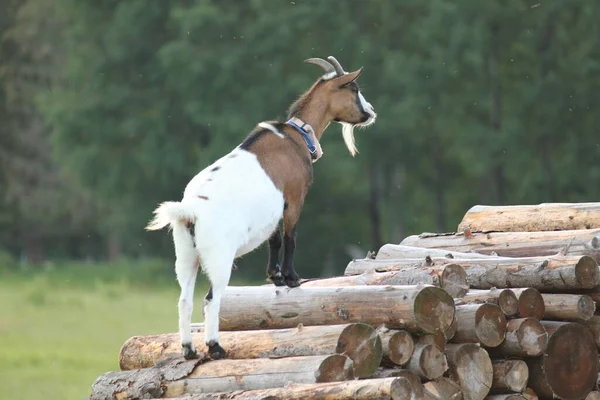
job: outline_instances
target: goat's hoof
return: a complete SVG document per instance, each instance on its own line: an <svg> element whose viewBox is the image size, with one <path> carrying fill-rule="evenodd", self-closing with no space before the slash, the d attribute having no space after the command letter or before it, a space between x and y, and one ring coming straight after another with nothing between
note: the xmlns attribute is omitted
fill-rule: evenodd
<svg viewBox="0 0 600 400"><path fill-rule="evenodd" d="M183 343L182 346L182 350L183 356L186 360L197 359L198 355L192 343L191 342L189 343Z"/></svg>
<svg viewBox="0 0 600 400"><path fill-rule="evenodd" d="M214 360L226 358L226 353L224 349L217 343L211 342L207 344L208 348L208 351L210 358Z"/></svg>
<svg viewBox="0 0 600 400"><path fill-rule="evenodd" d="M285 277L283 278L284 282L285 285L291 288L297 287L301 285L300 277L296 274L293 274L293 276Z"/></svg>
<svg viewBox="0 0 600 400"><path fill-rule="evenodd" d="M274 275L269 275L267 279L267 282L272 283L276 286L286 286L286 284L285 279L281 273L282 272L278 272L273 276Z"/></svg>

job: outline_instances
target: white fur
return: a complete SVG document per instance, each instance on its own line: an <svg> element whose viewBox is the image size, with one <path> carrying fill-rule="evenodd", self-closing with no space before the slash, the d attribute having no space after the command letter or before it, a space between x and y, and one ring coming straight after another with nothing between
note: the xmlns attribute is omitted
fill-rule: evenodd
<svg viewBox="0 0 600 400"><path fill-rule="evenodd" d="M364 111L369 114L369 118L365 122L357 124L352 124L344 122L340 122L342 126L342 134L344 142L350 153L353 157L358 151L355 143L354 130L355 126L364 127L373 124L375 121L377 116L372 106L364 97L359 90L358 95L359 100Z"/></svg>
<svg viewBox="0 0 600 400"><path fill-rule="evenodd" d="M218 343L219 322L218 317L222 293L228 284L234 259L255 249L272 234L283 214L284 200L282 192L278 190L260 165L255 155L238 147L200 172L190 181L185 189L182 201L162 203L155 211L155 216L146 229L159 229L167 225L172 226L176 257L176 269L179 283L182 289L179 306L181 343L191 343L190 323L192 311L193 287L195 282L198 259L212 286L212 300L205 303L205 341ZM195 249L188 230L184 224L189 221L195 223Z"/></svg>
<svg viewBox="0 0 600 400"><path fill-rule="evenodd" d="M271 131L279 137L282 138L286 137L278 130L272 125L268 123L262 122L258 124L258 126L269 130Z"/></svg>

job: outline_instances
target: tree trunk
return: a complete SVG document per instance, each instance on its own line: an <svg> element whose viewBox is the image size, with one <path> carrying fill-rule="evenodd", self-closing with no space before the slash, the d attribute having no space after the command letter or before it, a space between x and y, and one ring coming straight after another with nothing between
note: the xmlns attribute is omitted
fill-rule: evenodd
<svg viewBox="0 0 600 400"><path fill-rule="evenodd" d="M524 318L531 317L540 320L543 318L545 311L545 304L543 298L538 290L533 288L512 288L511 290L516 296L518 300L517 309L518 307L517 316L520 318Z"/></svg>
<svg viewBox="0 0 600 400"><path fill-rule="evenodd" d="M413 353L415 344L413 338L408 331L400 330L390 330L384 327L380 327L377 331L381 339L382 351L383 356L382 363L384 365L394 365L403 366L410 360Z"/></svg>
<svg viewBox="0 0 600 400"><path fill-rule="evenodd" d="M468 290L467 276L465 272L459 265L451 264L430 267L418 266L408 266L404 264L397 264L392 260L381 260L364 259L351 261L347 266L344 274L353 276L340 277L316 280L303 283L303 286L341 286L362 284L371 285L405 285L428 284L443 288L454 298L463 296Z"/></svg>
<svg viewBox="0 0 600 400"><path fill-rule="evenodd" d="M480 343L485 346L490 347L495 347L499 345L504 341L507 322L505 317L500 308L496 305L487 303L481 304L468 304L456 306L456 316L458 323L457 331L451 341L453 343Z"/></svg>
<svg viewBox="0 0 600 400"><path fill-rule="evenodd" d="M374 399L387 400L402 400L417 399L410 383L405 377L394 377L381 379L367 379L339 382L308 384L291 383L285 387L258 390L238 391L227 393L198 394L185 396L185 400L221 400L225 399L248 400L264 399L273 400L303 400L307 399L340 400L352 399L361 400L370 400Z"/></svg>
<svg viewBox="0 0 600 400"><path fill-rule="evenodd" d="M250 390L283 387L289 382L302 383L317 383L350 380L354 378L352 371L352 363L350 359L341 355L290 357L278 359L219 360L202 363L198 360L185 361L179 360L170 362L161 367L152 367L127 371L109 372L100 376L93 384L90 400L113 398L145 398L176 397L186 394L221 392L228 392L236 390Z"/></svg>
<svg viewBox="0 0 600 400"><path fill-rule="evenodd" d="M497 305L506 317L511 317L517 315L518 311L518 299L515 293L508 289L500 289L492 288L494 289L484 290L471 289L460 299L455 299L455 305L466 304L475 304L488 303Z"/></svg>
<svg viewBox="0 0 600 400"><path fill-rule="evenodd" d="M313 325L325 325L361 322L377 327L382 324L393 329L404 329L414 333L444 331L450 326L454 317L454 301L445 290L432 286L420 285L418 286L376 286L285 288L281 287L241 287L231 286L226 289L222 299L220 315L220 330L240 330L273 329L294 327L300 323L306 326Z"/></svg>
<svg viewBox="0 0 600 400"><path fill-rule="evenodd" d="M534 232L596 229L600 228L600 203L596 202L588 203L546 203L535 205L491 206L476 205L467 211L458 227L457 232Z"/></svg>
<svg viewBox="0 0 600 400"><path fill-rule="evenodd" d="M566 255L588 255L598 261L600 257L600 229L588 230L553 231L549 232L503 232L463 234L431 234L413 235L404 239L400 244L408 246L441 249L462 252L473 251L482 254L495 254L506 257L518 257L551 256L561 252Z"/></svg>
<svg viewBox="0 0 600 400"><path fill-rule="evenodd" d="M500 345L495 348L488 350L493 357L532 357L541 355L546 349L548 341L548 334L546 330L539 320L532 318L521 318L509 320L506 328L505 339Z"/></svg>
<svg viewBox="0 0 600 400"><path fill-rule="evenodd" d="M530 373L529 386L533 388L538 395L544 397L556 396L562 399L582 399L595 388L599 364L597 347L592 335L586 327L576 323L548 321L541 321L549 334L548 344L544 356L531 359L525 359L528 365Z"/></svg>
<svg viewBox="0 0 600 400"><path fill-rule="evenodd" d="M595 303L590 296L585 295L567 294L542 294L545 306L544 319L549 320L577 321L590 319L594 315L595 309Z"/></svg>
<svg viewBox="0 0 600 400"><path fill-rule="evenodd" d="M391 244L384 244L379 250L376 256L376 260L395 260L408 258L409 259L421 259L423 260L427 257L441 257L455 259L460 259L465 258L469 259L478 258L491 258L492 256L471 252L458 252L442 249L437 249Z"/></svg>
<svg viewBox="0 0 600 400"><path fill-rule="evenodd" d="M377 369L382 359L382 344L378 334L372 326L360 323L323 326L310 326L276 330L224 331L220 333L220 343L226 350L228 359L277 358L281 357L343 354L352 360L355 377L368 377ZM119 356L120 370L127 370L151 367L166 360L181 358L181 350L179 334L163 334L161 335L135 336L128 339L122 347ZM192 333L193 344L200 353L206 354L207 350L204 341L204 331Z"/></svg>
<svg viewBox="0 0 600 400"><path fill-rule="evenodd" d="M454 344L448 343L446 350L449 366L449 374L450 378L459 384L465 400L483 400L488 394L493 381L493 369L491 360L486 350L477 345L472 343L460 344Z"/></svg>
<svg viewBox="0 0 600 400"><path fill-rule="evenodd" d="M426 397L425 398L429 400L462 400L463 398L462 392L459 385L450 379L448 378L443 377L427 382L424 385Z"/></svg>
<svg viewBox="0 0 600 400"><path fill-rule="evenodd" d="M430 344L416 344L414 347L414 351L406 367L409 370L422 378L429 380L441 377L448 368L447 360L445 354L436 345Z"/></svg>
<svg viewBox="0 0 600 400"><path fill-rule="evenodd" d="M510 360L493 360L493 381L490 393L504 393L521 392L526 388L529 377L529 372L527 364L522 360L508 359Z"/></svg>

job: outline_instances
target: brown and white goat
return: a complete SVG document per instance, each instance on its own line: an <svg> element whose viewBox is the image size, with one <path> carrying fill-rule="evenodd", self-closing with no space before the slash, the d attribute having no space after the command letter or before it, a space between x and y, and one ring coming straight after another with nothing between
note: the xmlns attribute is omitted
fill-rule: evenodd
<svg viewBox="0 0 600 400"><path fill-rule="evenodd" d="M305 61L323 68L324 74L290 108L287 122L272 121L260 123L239 146L197 174L187 185L181 202L163 202L154 212L155 216L145 229L157 230L169 225L172 229L176 257L175 268L181 291L179 302L179 330L183 356L187 359L197 357L191 338L191 320L195 282L199 265L210 280L211 288L204 301L205 341L213 359L225 357L225 351L219 344L219 316L221 297L229 282L234 259L255 249L268 239L269 246L267 278L277 286L298 287L301 280L292 266L296 240L296 227L313 175L313 164L322 154L319 143L324 131L332 121L341 123L344 142L353 156L356 152L353 133L354 126L369 126L376 120L376 113L360 92L356 81L363 68L347 74L336 59L330 56L327 60L312 58ZM283 244L283 261L279 265L279 254ZM278 225L283 217L283 239Z"/></svg>

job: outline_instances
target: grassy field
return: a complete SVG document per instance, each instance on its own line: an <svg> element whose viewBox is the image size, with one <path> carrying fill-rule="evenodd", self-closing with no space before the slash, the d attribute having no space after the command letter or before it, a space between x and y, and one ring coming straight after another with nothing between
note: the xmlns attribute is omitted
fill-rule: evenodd
<svg viewBox="0 0 600 400"><path fill-rule="evenodd" d="M118 369L118 352L125 340L134 335L173 332L177 332L177 301L179 293L174 277L153 288L130 283L127 279L110 281L88 278L68 278L74 274L53 272L18 274L0 274L0 385L3 399L52 399L81 400L89 397L91 384L101 373ZM205 278L199 278L195 299L194 322L202 321L201 301L207 290Z"/></svg>

